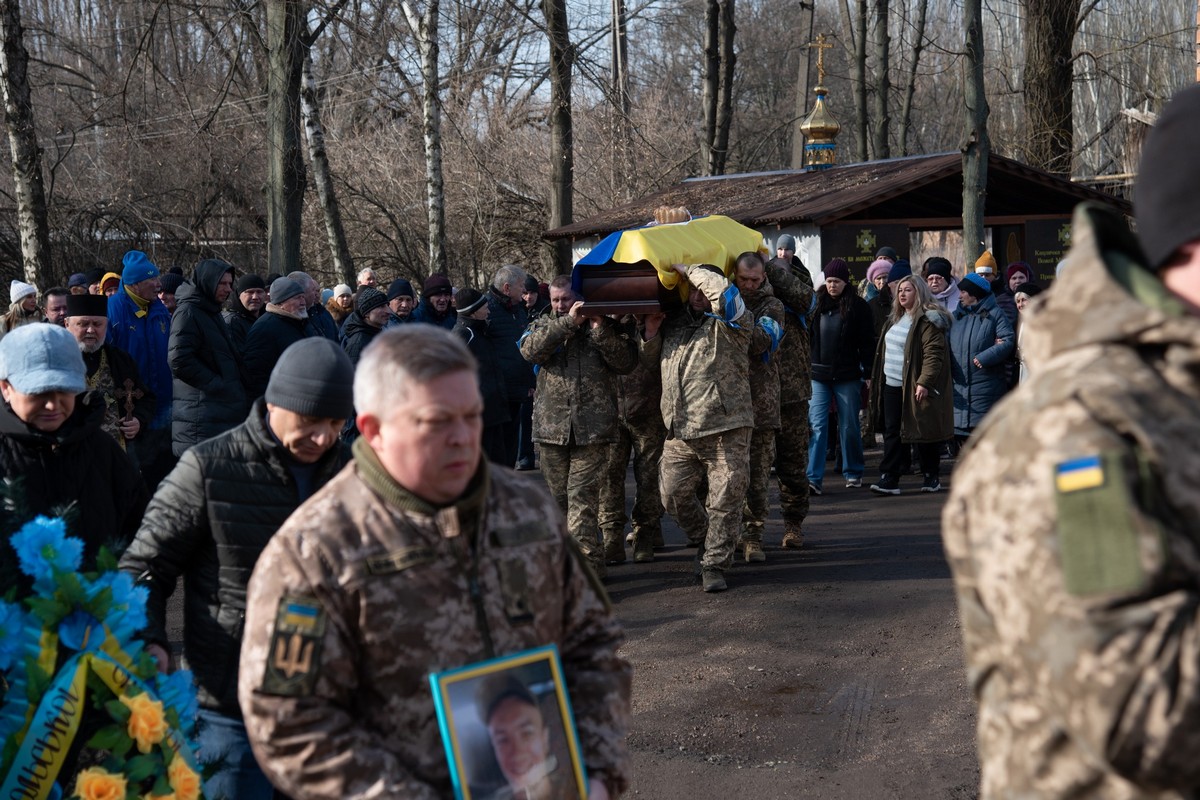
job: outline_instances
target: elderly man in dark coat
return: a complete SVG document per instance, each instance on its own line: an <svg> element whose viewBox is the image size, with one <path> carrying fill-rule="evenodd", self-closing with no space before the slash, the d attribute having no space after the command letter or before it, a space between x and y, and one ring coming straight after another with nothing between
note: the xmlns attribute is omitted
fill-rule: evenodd
<svg viewBox="0 0 1200 800"><path fill-rule="evenodd" d="M307 328L307 304L303 289L296 281L282 277L273 281L270 286L270 300L267 304L265 313L254 323L247 338L244 353L244 366L247 393L252 400L262 396L273 368L286 348L310 334Z"/></svg>
<svg viewBox="0 0 1200 800"><path fill-rule="evenodd" d="M234 267L220 259L204 259L195 266L192 284L183 284L177 292L178 306L172 319L168 353L168 360L172 371L175 403L172 431L172 451L177 457L193 445L232 428L243 420L248 406L237 353L221 313L222 306L232 293Z"/></svg>
<svg viewBox="0 0 1200 800"><path fill-rule="evenodd" d="M184 653L197 680L203 725L201 748L224 754L224 768L204 785L207 797L271 797L271 789L249 750L236 696L238 659L248 580L262 549L296 508L334 476L349 459L349 450L338 438L345 419L353 415L353 366L338 346L322 337L310 337L289 347L274 367L264 398L257 400L244 423L189 450L156 492L133 543L119 565L149 589L147 633L151 652L164 668L168 659L167 602L181 576L185 578L185 612Z"/></svg>

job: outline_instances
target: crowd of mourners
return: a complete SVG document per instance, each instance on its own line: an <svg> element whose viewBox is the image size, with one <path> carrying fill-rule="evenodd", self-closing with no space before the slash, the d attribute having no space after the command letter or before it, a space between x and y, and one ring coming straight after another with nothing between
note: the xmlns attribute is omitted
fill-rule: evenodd
<svg viewBox="0 0 1200 800"><path fill-rule="evenodd" d="M297 509L355 460L364 476L383 469L422 503L458 500L404 481L404 440L390 463L388 425L372 422L389 398L363 386L418 358L375 343L390 330L430 325L451 332L472 356L480 403L464 412L479 424L478 448L491 464L522 471L539 466L583 571L598 578L627 559L648 563L663 544L661 518L670 512L696 550L696 576L705 592L723 591L736 553L748 562L766 561L767 483L773 471L779 483L784 548L800 548L811 497L823 494L828 460L852 489L864 486L864 441L882 435L881 470L870 491L896 496L903 477L917 471L923 492L940 491L940 465L1021 375L1019 310L1038 290L1028 264L1013 263L1002 273L988 252L957 281L946 258L929 258L920 273L885 246L857 291L845 260L831 259L816 288L789 235L777 239L775 259L744 252L731 276L710 265L674 265L686 301L653 314L592 315L567 274L543 283L516 265L503 266L482 291L433 274L417 290L405 277L383 286L371 268L329 291L303 271L263 278L215 258L163 273L144 252L129 251L119 272L72 275L67 287L45 290L13 280L10 309L0 322L0 469L11 531L35 514L61 514L85 541L85 563L105 544L122 551L121 566L151 592L145 640L164 670L173 663L166 617L167 600L184 578L185 655L199 685L204 745L227 755L228 766L207 790L231 797L267 797L274 791L252 753L239 701L238 656L246 629L250 578L266 547ZM416 435L451 425L436 404L422 413ZM22 585L10 547L0 557L3 585ZM625 479L632 458L636 489L631 516L626 514ZM480 464L448 462L444 469L474 475Z"/></svg>

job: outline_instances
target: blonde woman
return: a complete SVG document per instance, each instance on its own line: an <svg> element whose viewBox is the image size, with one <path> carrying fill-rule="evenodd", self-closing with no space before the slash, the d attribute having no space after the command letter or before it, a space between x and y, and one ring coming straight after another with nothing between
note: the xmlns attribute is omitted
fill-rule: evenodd
<svg viewBox="0 0 1200 800"><path fill-rule="evenodd" d="M869 488L877 494L900 495L899 477L906 472L910 443L916 444L924 480L921 488L923 492L940 492L940 452L942 444L953 436L953 401L950 356L947 334L951 326L951 317L934 298L926 282L918 276L908 275L892 286L893 307L878 343L871 383L870 410L878 431L882 431L884 451L880 466L880 480Z"/></svg>

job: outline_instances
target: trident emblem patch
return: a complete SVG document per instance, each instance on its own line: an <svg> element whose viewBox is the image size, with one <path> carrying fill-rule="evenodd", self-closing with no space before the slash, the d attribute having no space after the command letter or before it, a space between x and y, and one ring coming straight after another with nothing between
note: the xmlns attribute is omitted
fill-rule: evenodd
<svg viewBox="0 0 1200 800"><path fill-rule="evenodd" d="M314 598L286 596L280 600L270 647L266 670L260 691L271 694L293 696L304 696L312 694L320 672L320 653L325 624L324 610Z"/></svg>

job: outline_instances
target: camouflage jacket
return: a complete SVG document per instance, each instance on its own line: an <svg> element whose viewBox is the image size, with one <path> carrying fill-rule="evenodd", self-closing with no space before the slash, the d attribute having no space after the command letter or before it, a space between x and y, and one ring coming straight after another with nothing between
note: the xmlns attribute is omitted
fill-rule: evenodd
<svg viewBox="0 0 1200 800"><path fill-rule="evenodd" d="M661 403L662 387L661 372L657 367L649 369L639 360L633 371L626 375L619 376L617 383L618 415L622 421L635 423L641 421L655 422L661 426ZM634 319L631 315L621 321L632 340L636 342L638 335Z"/></svg>
<svg viewBox="0 0 1200 800"><path fill-rule="evenodd" d="M749 351L749 379L754 417L754 427L760 429L777 429L781 426L780 411L780 377L778 351L770 353L770 338L762 328L755 324L752 334ZM748 310L752 312L756 320L768 317L775 320L785 332L784 339L787 339L784 304L773 294L770 282L765 280L762 286L751 296L743 294Z"/></svg>
<svg viewBox="0 0 1200 800"><path fill-rule="evenodd" d="M647 368L660 367L662 379L661 411L669 435L681 439L694 439L725 431L755 425L748 376L748 351L755 322L736 289L724 278L693 265L688 270L689 281L700 288L708 298L714 310L712 314L696 313L687 306L668 315L656 337L641 343L641 357Z"/></svg>
<svg viewBox="0 0 1200 800"><path fill-rule="evenodd" d="M814 294L811 276L806 268L784 268L777 259L767 264L766 272L776 297L782 301L785 307L787 323L785 327L787 332L775 356L779 363L782 405L805 401L811 398L811 363L810 340L807 324L807 314L812 305Z"/></svg>
<svg viewBox="0 0 1200 800"><path fill-rule="evenodd" d="M629 715L631 668L617 653L624 637L603 593L566 538L560 510L542 487L506 469L489 470L485 461L460 501L438 509L411 495L391 479L362 438L354 445L355 461L299 509L265 548L250 582L238 696L255 754L269 778L291 798L398 798L430 800L454 795L430 689L428 674L551 643L558 644L588 775L603 780L614 797L626 788L630 771L625 736Z"/></svg>
<svg viewBox="0 0 1200 800"><path fill-rule="evenodd" d="M637 363L637 347L627 329L606 318L601 318L601 325L593 329L588 321L577 327L569 316L550 312L535 320L519 342L522 357L539 367L533 413L533 441L557 445L577 444L586 445L616 442L618 437L617 420L616 375L630 373Z"/></svg>
<svg viewBox="0 0 1200 800"><path fill-rule="evenodd" d="M955 580L971 684L979 705L978 732L983 798L1196 798L1200 793L1200 479L1200 322L1138 262L1139 246L1116 214L1085 205L1076 212L1072 251L1056 285L1031 306L1023 340L1032 376L988 415L958 467L943 519L943 537Z"/></svg>

